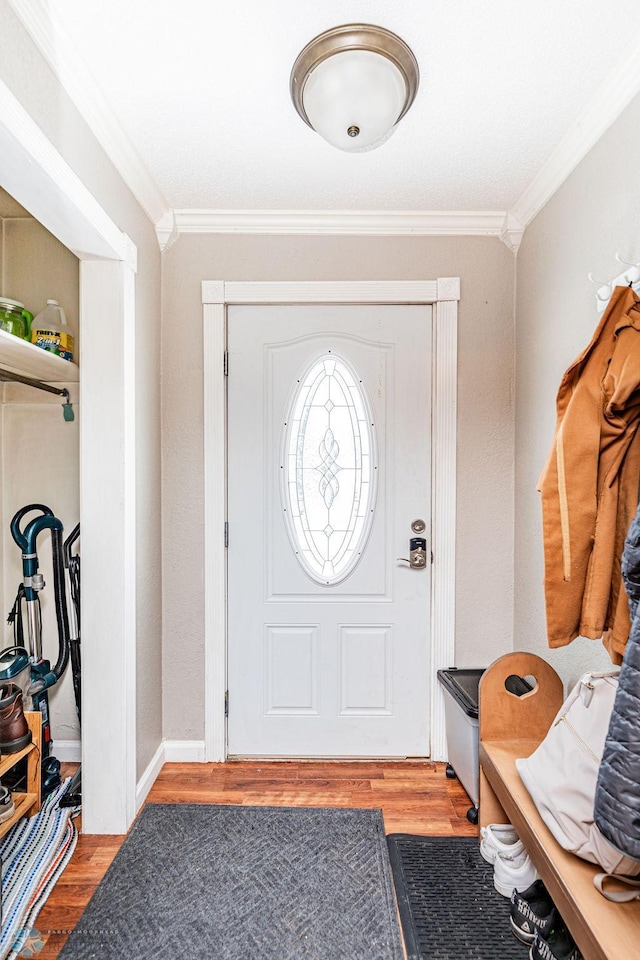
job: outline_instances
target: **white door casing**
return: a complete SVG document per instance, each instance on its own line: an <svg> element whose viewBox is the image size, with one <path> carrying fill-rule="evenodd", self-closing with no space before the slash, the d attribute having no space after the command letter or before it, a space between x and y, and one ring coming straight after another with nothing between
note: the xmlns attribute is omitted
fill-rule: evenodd
<svg viewBox="0 0 640 960"><path fill-rule="evenodd" d="M226 396L224 370L226 342L226 308L231 304L338 303L398 303L433 304L432 385L431 546L434 556L431 585L431 662L429 672L431 715L431 759L446 758L443 694L436 683L436 670L454 663L455 561L457 307L460 294L459 278L443 278L431 281L303 282L246 282L202 281L202 297L204 308L205 533L205 740L207 761L223 761L227 756L225 706L227 671L226 551L224 537L226 514Z"/></svg>
<svg viewBox="0 0 640 960"><path fill-rule="evenodd" d="M0 152L2 156L2 186L81 261L81 328L80 389L81 427L80 476L81 491L80 514L83 538L82 632L92 639L83 646L83 725L82 734L83 796L83 828L87 833L125 834L136 816L136 703L135 348L135 282L137 251L134 243L120 230L7 87L0 80Z"/></svg>
<svg viewBox="0 0 640 960"><path fill-rule="evenodd" d="M429 755L428 706L430 563L416 570L396 558L407 555L414 519L430 520L431 305L266 305L230 306L227 319L228 383L228 752L234 756L277 757L423 757Z"/></svg>

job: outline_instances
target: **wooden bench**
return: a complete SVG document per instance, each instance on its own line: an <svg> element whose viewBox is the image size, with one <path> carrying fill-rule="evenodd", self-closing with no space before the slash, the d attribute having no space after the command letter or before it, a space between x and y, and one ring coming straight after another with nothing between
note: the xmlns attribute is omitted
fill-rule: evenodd
<svg viewBox="0 0 640 960"><path fill-rule="evenodd" d="M593 877L599 869L563 850L543 822L515 768L515 759L529 756L543 739L563 701L562 683L553 668L542 659L532 654L513 653L499 659L484 673L480 684L479 749L480 771L480 827L492 823L511 823L519 834L560 913L586 960L633 960L640 957L640 901L617 905L608 901L593 887ZM505 690L505 679L512 674L535 677L538 682L534 690L519 698Z"/></svg>

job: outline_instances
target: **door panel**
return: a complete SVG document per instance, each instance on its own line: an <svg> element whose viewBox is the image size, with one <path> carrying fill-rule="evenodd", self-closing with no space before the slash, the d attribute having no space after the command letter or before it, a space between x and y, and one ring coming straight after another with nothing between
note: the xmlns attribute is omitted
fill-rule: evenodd
<svg viewBox="0 0 640 960"><path fill-rule="evenodd" d="M408 556L412 520L430 518L430 378L431 308L427 306L315 306L229 307L228 458L228 618L229 754L264 756L425 756L428 752L428 691L430 566L417 570L395 559Z"/></svg>
<svg viewBox="0 0 640 960"><path fill-rule="evenodd" d="M301 625L275 626L266 625L265 676L266 685L265 696L266 714L270 716L319 715L319 683L318 660L319 632L317 627Z"/></svg>
<svg viewBox="0 0 640 960"><path fill-rule="evenodd" d="M338 627L340 664L339 683L341 716L392 715L392 627L379 625L343 626Z"/></svg>

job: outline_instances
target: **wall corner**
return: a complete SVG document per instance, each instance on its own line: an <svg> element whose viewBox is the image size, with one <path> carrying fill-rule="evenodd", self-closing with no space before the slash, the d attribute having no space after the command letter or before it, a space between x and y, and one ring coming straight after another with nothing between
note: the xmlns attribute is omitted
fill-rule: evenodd
<svg viewBox="0 0 640 960"><path fill-rule="evenodd" d="M508 211L505 216L503 226L500 235L500 239L515 256L517 253L525 230L525 226L513 212Z"/></svg>

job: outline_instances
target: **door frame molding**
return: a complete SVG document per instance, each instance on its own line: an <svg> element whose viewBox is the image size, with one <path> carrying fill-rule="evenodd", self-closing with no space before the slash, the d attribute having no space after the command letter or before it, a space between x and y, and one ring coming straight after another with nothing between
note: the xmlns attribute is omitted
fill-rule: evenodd
<svg viewBox="0 0 640 960"><path fill-rule="evenodd" d="M136 816L136 462L135 357L137 248L133 241L123 233L5 83L0 80L0 153L2 157L2 187L80 260L80 519L82 530L82 628L91 641L82 648L82 732L83 828L85 833L125 834Z"/></svg>
<svg viewBox="0 0 640 960"><path fill-rule="evenodd" d="M460 278L448 277L434 280L402 281L343 281L247 282L212 280L202 281L204 368L205 682L205 760L223 763L227 757L225 702L227 686L227 565L225 544L227 451L227 425L225 365L227 306L243 304L424 304L433 306L432 341L432 413L431 530L433 559L431 583L430 734L430 757L434 760L447 759L443 693L437 681L437 670L454 664L455 642L455 597L457 382L457 325Z"/></svg>

